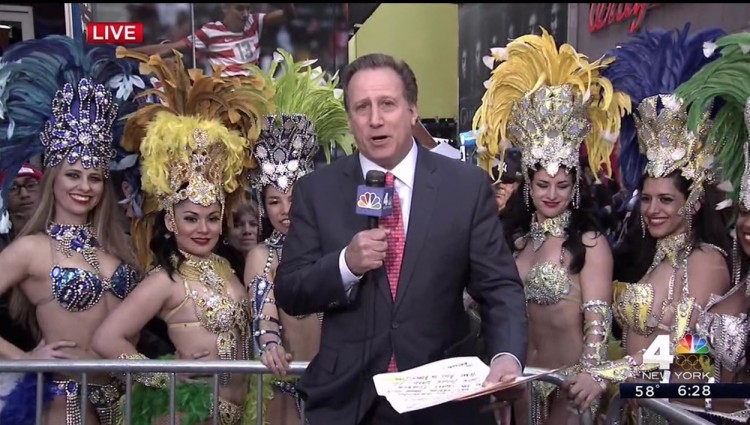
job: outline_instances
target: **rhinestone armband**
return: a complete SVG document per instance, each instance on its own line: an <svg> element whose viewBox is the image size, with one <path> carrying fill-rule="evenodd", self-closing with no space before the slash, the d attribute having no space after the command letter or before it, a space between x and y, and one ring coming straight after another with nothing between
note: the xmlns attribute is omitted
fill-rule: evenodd
<svg viewBox="0 0 750 425"><path fill-rule="evenodd" d="M595 381L606 380L613 383L620 383L638 376L639 372L644 372L654 370L658 368L658 364L637 364L633 357L628 355L622 359L615 361L604 362L602 364L590 367L587 371Z"/></svg>
<svg viewBox="0 0 750 425"><path fill-rule="evenodd" d="M165 388L169 380L168 374L163 372L157 372L155 373L133 373L132 376L138 382L149 387L158 388ZM140 353L134 354L121 354L118 359L129 360L149 360L146 356Z"/></svg>

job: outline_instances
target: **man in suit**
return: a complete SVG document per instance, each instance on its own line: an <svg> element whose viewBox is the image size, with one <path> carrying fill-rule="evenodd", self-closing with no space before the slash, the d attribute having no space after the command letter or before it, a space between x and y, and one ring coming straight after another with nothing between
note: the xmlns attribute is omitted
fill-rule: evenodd
<svg viewBox="0 0 750 425"><path fill-rule="evenodd" d="M506 244L497 215L489 180L480 168L435 154L415 142L412 132L417 119L417 84L414 74L406 64L387 55L375 54L356 58L341 74L350 127L357 141L358 152L298 180L293 191L291 223L275 282L276 303L288 314L295 315L325 311L320 350L297 385L306 403L306 415L311 425L401 425L493 424L493 413L478 413L488 397L457 403L449 403L399 416L385 399L376 394L371 376L388 371L405 370L449 357L475 354L476 345L470 333L462 298L464 287L480 305L485 343L493 358L487 382L509 381L520 375L526 354L527 319L523 289L510 250ZM380 220L380 228L368 230L367 217L355 214L356 192L368 170L386 171L386 185L394 184L394 214Z"/></svg>

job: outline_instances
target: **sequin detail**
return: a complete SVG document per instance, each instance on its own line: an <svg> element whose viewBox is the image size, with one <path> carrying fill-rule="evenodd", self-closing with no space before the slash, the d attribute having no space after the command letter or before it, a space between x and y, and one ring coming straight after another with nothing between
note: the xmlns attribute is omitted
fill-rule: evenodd
<svg viewBox="0 0 750 425"><path fill-rule="evenodd" d="M526 279L525 286L526 300L542 305L552 305L558 303L564 296L569 294L571 290L571 283L568 271L565 267L550 261L544 261L536 264L531 268Z"/></svg>
<svg viewBox="0 0 750 425"><path fill-rule="evenodd" d="M98 275L86 270L75 268L66 268L55 265L50 273L53 297L62 307L71 312L80 312L90 309L98 303L106 291L109 291L119 299L124 299L130 293L137 283L137 273L129 264L121 263L110 280L102 280Z"/></svg>

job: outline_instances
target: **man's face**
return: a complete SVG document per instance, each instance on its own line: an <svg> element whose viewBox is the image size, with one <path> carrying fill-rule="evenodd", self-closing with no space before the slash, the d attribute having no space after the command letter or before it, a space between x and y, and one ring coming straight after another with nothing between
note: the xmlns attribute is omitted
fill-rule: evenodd
<svg viewBox="0 0 750 425"><path fill-rule="evenodd" d="M506 206L509 199L515 192L519 186L519 183L515 182L503 182L492 185L495 193L495 199L498 213L501 213Z"/></svg>
<svg viewBox="0 0 750 425"><path fill-rule="evenodd" d="M413 129L418 115L416 105L411 105L406 96L404 83L396 71L390 68L377 68L358 71L350 80L347 90L347 97L349 124L356 141L359 151L369 159L387 170L393 169L410 152L413 142Z"/></svg>
<svg viewBox="0 0 750 425"><path fill-rule="evenodd" d="M223 3L223 9L224 15L223 22L229 31L237 32L241 32L244 28L245 23L251 11L251 7L250 3L238 3L234 4L230 3Z"/></svg>
<svg viewBox="0 0 750 425"><path fill-rule="evenodd" d="M39 181L33 177L28 176L16 178L11 188L8 200L8 210L10 215L15 218L24 220L28 218L34 210L35 206L39 203L40 198Z"/></svg>

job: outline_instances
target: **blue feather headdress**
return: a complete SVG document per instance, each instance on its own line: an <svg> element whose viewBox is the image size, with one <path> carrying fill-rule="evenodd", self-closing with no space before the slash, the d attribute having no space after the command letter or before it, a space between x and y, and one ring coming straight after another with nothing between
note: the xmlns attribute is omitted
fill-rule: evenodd
<svg viewBox="0 0 750 425"><path fill-rule="evenodd" d="M676 161L681 163L661 164L656 159L658 152L642 152L655 143L659 137L668 133L660 130L666 129L663 125L670 121L670 125L687 129L685 115L680 104L670 97L681 84L686 81L714 58L705 56L703 48L705 42L712 42L724 35L723 30L709 29L688 35L691 24L687 23L682 30L646 30L606 54L616 60L604 71L604 75L611 80L615 89L626 93L631 97L633 114L623 118L620 136L620 148L619 161L623 183L630 191L635 190L648 165L654 165L657 174L674 171L675 166L684 168L685 164L698 146L693 143L686 149L683 157ZM672 132L674 141L663 138L664 144L677 143L682 136ZM671 108L668 114L663 113L664 103ZM655 160L647 160L647 155Z"/></svg>
<svg viewBox="0 0 750 425"><path fill-rule="evenodd" d="M102 168L106 176L113 161L121 160L127 155L118 148L125 122L119 119L139 106L131 100L142 90L147 88L148 80L138 75L138 66L132 61L116 58L114 45L89 46L65 36L54 35L37 40L30 40L15 44L4 53L0 67L0 170L15 176L23 163L39 155L43 156L45 166L56 166L63 162L73 163L80 161L84 168ZM2 200L6 199L13 179L5 179L1 189ZM0 211L4 208L5 202L1 202Z"/></svg>

